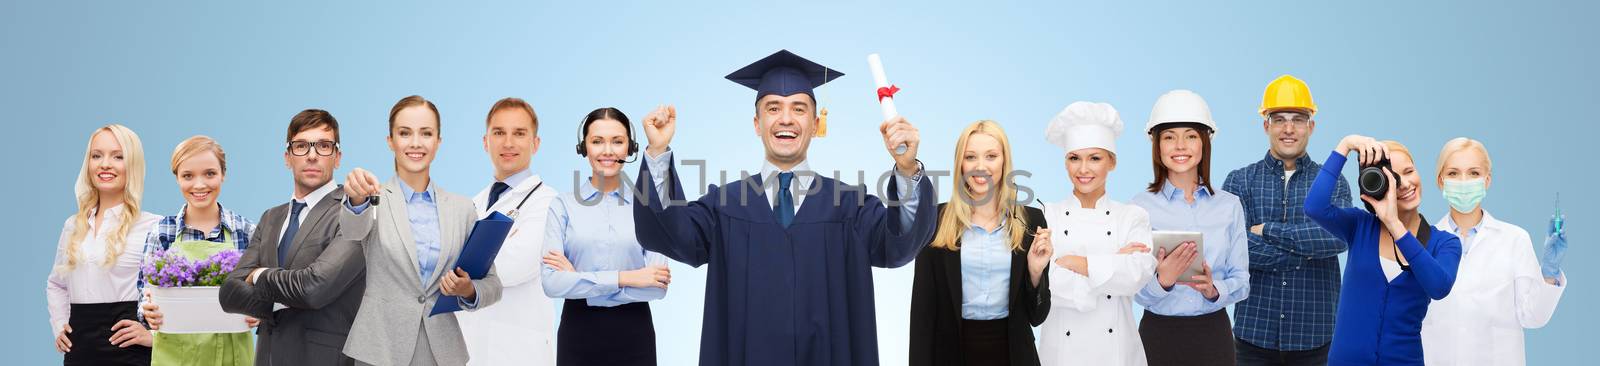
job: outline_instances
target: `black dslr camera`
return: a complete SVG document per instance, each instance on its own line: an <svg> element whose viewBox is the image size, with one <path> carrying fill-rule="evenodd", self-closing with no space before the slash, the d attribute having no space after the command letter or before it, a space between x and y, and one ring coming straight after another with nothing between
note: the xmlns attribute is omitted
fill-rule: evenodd
<svg viewBox="0 0 1600 366"><path fill-rule="evenodd" d="M1360 170L1358 178L1358 183L1361 194L1377 200L1383 200L1387 195L1390 187L1385 175L1385 172L1397 182L1401 179L1399 175L1392 170L1390 160L1386 157L1373 164L1364 166Z"/></svg>

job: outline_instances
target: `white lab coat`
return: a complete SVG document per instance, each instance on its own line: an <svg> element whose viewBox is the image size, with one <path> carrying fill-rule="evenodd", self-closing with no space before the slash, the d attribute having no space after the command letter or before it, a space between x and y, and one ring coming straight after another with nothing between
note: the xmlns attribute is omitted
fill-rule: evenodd
<svg viewBox="0 0 1600 366"><path fill-rule="evenodd" d="M1542 327L1549 321L1564 291L1565 277L1560 279L1561 286L1551 285L1545 282L1528 232L1519 227L1494 219L1486 210L1476 234L1462 240L1463 252L1453 289L1447 298L1432 303L1422 325L1422 337L1425 361L1429 365L1492 365L1501 366L1526 364L1523 329ZM1457 234L1456 225L1447 214L1436 226L1441 230Z"/></svg>
<svg viewBox="0 0 1600 366"><path fill-rule="evenodd" d="M1060 202L1046 205L1044 210L1057 257L1071 254L1088 257L1088 276L1081 275L1052 262L1048 267L1052 305L1046 322L1042 325L1039 353L1042 364L1048 366L1073 365L1147 365L1146 358L1132 312L1132 297L1153 277L1156 261L1150 253L1120 255L1115 253L1130 242L1151 244L1151 231L1147 212L1142 208L1101 198L1092 209L1084 209L1076 198L1072 197Z"/></svg>
<svg viewBox="0 0 1600 366"><path fill-rule="evenodd" d="M542 180L536 175L525 180L502 195L492 209L508 216L516 210L513 227L496 258L494 265L503 285L502 297L499 303L471 312L458 312L457 316L470 357L468 365L554 365L554 301L544 295L541 282L542 250L549 204L558 194L553 186L546 184L526 200L520 209L515 208ZM487 216L490 211L485 209L489 191L488 187L473 197L480 219Z"/></svg>

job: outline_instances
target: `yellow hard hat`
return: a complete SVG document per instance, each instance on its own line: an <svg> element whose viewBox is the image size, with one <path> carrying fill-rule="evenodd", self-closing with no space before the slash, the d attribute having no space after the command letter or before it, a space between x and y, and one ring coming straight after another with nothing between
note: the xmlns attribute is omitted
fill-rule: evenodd
<svg viewBox="0 0 1600 366"><path fill-rule="evenodd" d="M1266 87L1259 112L1264 115L1271 111L1286 109L1304 109L1314 114L1317 110L1308 87L1305 82L1290 75L1282 75L1275 79Z"/></svg>

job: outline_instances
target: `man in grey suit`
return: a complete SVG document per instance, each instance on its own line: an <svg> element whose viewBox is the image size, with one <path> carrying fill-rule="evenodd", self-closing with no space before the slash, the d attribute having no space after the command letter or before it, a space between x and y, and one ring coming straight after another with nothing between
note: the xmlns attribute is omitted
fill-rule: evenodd
<svg viewBox="0 0 1600 366"><path fill-rule="evenodd" d="M268 209L263 215L249 245L236 270L230 273L220 292L220 301L225 311L249 315L261 319L255 365L352 365L354 360L341 354L345 341L360 306L365 284L365 264L361 244L355 240L338 236L340 225L338 212L344 195L332 178L341 158L337 121L326 110L308 109L294 116L289 124L285 160L294 175L295 189L291 202Z"/></svg>

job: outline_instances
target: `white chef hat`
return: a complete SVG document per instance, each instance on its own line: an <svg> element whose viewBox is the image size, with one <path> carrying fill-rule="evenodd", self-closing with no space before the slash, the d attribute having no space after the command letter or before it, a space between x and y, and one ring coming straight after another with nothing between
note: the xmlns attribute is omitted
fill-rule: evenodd
<svg viewBox="0 0 1600 366"><path fill-rule="evenodd" d="M1086 148L1102 148L1114 154L1116 153L1115 142L1123 130L1124 124L1115 108L1106 103L1078 101L1070 104L1053 118L1047 127L1045 136L1047 141L1063 148L1066 153Z"/></svg>

